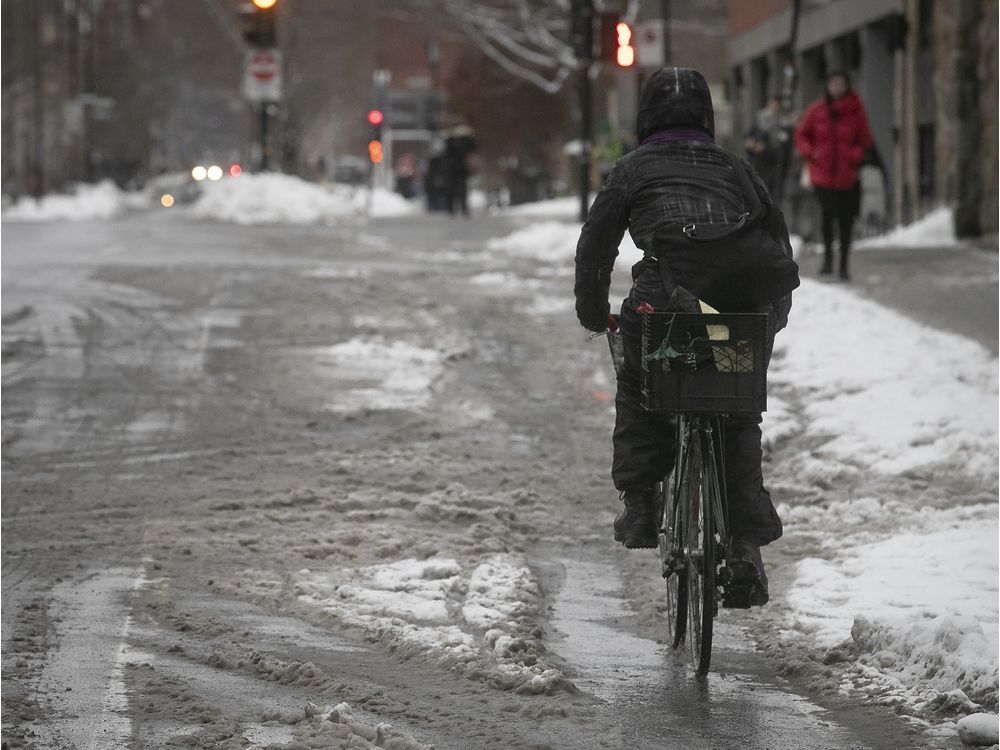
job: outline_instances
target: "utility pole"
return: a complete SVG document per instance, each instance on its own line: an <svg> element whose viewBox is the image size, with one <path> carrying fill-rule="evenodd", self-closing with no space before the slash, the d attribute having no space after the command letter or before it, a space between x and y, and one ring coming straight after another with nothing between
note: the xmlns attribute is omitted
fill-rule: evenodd
<svg viewBox="0 0 1000 750"><path fill-rule="evenodd" d="M271 104L280 100L282 84L282 56L277 47L276 16L277 0L254 0L244 11L244 38L250 48L245 65L244 92L247 98L258 105L259 123L260 171L267 171L270 165L269 126Z"/></svg>
<svg viewBox="0 0 1000 750"><path fill-rule="evenodd" d="M34 15L33 19L34 33L29 39L34 38L33 53L34 139L33 159L34 165L34 173L32 183L34 197L41 198L45 191L45 94L43 64L45 36L43 10L37 1L34 5Z"/></svg>
<svg viewBox="0 0 1000 750"><path fill-rule="evenodd" d="M580 220L586 221L589 210L591 156L593 136L593 107L592 82L590 76L593 57L593 0L573 0L571 6L571 39L575 55L579 63L579 94L581 113L580 151L579 164Z"/></svg>

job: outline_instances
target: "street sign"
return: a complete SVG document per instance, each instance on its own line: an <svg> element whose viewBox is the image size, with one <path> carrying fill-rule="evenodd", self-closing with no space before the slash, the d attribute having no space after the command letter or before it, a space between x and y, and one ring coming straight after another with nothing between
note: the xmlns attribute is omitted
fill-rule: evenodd
<svg viewBox="0 0 1000 750"><path fill-rule="evenodd" d="M280 102L282 89L282 61L281 52L276 49L260 49L247 52L245 60L243 88L244 94L251 102Z"/></svg>
<svg viewBox="0 0 1000 750"><path fill-rule="evenodd" d="M652 19L635 25L635 35L636 60L639 66L645 68L660 68L666 64L665 55L665 29L662 19Z"/></svg>

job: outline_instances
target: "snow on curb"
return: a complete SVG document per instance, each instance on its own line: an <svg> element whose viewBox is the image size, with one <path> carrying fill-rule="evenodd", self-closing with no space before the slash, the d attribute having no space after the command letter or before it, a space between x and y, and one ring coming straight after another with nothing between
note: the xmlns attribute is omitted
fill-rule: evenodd
<svg viewBox="0 0 1000 750"><path fill-rule="evenodd" d="M295 580L300 601L333 617L339 624L360 629L396 653L410 658L427 658L495 686L529 694L552 693L567 684L561 672L538 663L539 642L535 625L542 599L538 585L520 557L504 554L497 554L465 567L452 558L409 559L357 569L332 572L301 570Z"/></svg>
<svg viewBox="0 0 1000 750"><path fill-rule="evenodd" d="M4 221L34 222L63 220L70 221L104 220L113 218L123 213L126 207L126 194L119 190L112 181L106 180L95 185L81 184L74 186L72 195L50 194L39 199L23 198L4 210L2 216Z"/></svg>
<svg viewBox="0 0 1000 750"><path fill-rule="evenodd" d="M937 247L954 245L958 242L954 228L954 220L952 208L940 207L913 223L896 227L885 235L861 240L855 243L854 247L858 249L889 247Z"/></svg>
<svg viewBox="0 0 1000 750"><path fill-rule="evenodd" d="M837 560L830 561L810 558L798 562L795 580L785 599L794 612L794 632L807 634L820 648L834 650L833 661L850 656L857 660L847 671L847 681L877 695L881 702L912 706L919 715L940 714L945 707L997 709L998 691L997 619L998 531L995 506L977 506L970 519L955 519L952 510L924 512L926 527L935 530L896 534L877 542L864 542L852 533L850 546L839 545Z"/></svg>
<svg viewBox="0 0 1000 750"><path fill-rule="evenodd" d="M806 434L827 439L817 455L890 475L944 463L974 476L993 477L997 466L998 402L997 359L970 339L933 330L849 291L805 279L795 294L789 327L778 335L768 383L798 390L804 405L795 416Z"/></svg>
<svg viewBox="0 0 1000 750"><path fill-rule="evenodd" d="M536 260L547 264L564 265L573 261L575 257L576 247L580 234L580 224L557 221L543 221L533 223L519 229L506 236L490 240L487 246L491 250L503 253L510 257ZM619 247L615 267L616 271L627 273L635 263L642 258L642 251L636 247L627 231Z"/></svg>
<svg viewBox="0 0 1000 750"><path fill-rule="evenodd" d="M245 225L268 224L331 224L353 217L366 216L369 197L367 190L338 185L329 188L294 176L275 173L264 173L224 179L214 183L204 183L202 195L190 209L197 216ZM403 216L416 212L418 207L394 193L378 188L371 197L371 217Z"/></svg>

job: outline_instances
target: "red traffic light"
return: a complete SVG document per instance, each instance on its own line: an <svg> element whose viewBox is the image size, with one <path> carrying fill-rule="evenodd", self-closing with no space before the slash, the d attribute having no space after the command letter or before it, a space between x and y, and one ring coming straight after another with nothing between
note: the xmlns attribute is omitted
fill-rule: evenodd
<svg viewBox="0 0 1000 750"><path fill-rule="evenodd" d="M631 43L633 34L632 30L629 24L625 22L619 22L615 28L617 39L616 63L621 67L629 67L633 65L635 61L635 50Z"/></svg>
<svg viewBox="0 0 1000 750"><path fill-rule="evenodd" d="M374 109L369 111L367 119L370 124L374 126L380 125L383 122L384 118L383 112L377 109Z"/></svg>

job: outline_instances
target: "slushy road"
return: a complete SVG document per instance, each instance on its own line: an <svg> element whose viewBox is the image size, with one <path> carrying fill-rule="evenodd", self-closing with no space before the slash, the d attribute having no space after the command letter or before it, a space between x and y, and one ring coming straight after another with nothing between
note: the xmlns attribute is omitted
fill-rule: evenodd
<svg viewBox="0 0 1000 750"><path fill-rule="evenodd" d="M698 684L685 659L666 650L655 555L627 554L610 540L610 520L618 502L608 480L611 380L603 342L587 344L571 313L571 269L541 274L530 259L497 261L485 243L512 230L511 219L418 217L339 227L234 227L163 212L97 222L3 225L3 740L10 747L258 747L262 746L496 748L879 748L924 746L925 739L887 710L815 694L753 647L776 636L768 619L725 615L711 678ZM485 557L526 561L532 596L510 610L512 634L498 663L476 628L471 596ZM343 571L376 576L440 556L452 562L378 601L357 586L323 589ZM317 708L350 703L356 722L317 721ZM795 550L773 559L774 607L780 607L782 578ZM548 668L542 681L516 682L540 663ZM440 599L417 596L447 575ZM416 596L409 619L398 617L407 596Z"/></svg>

